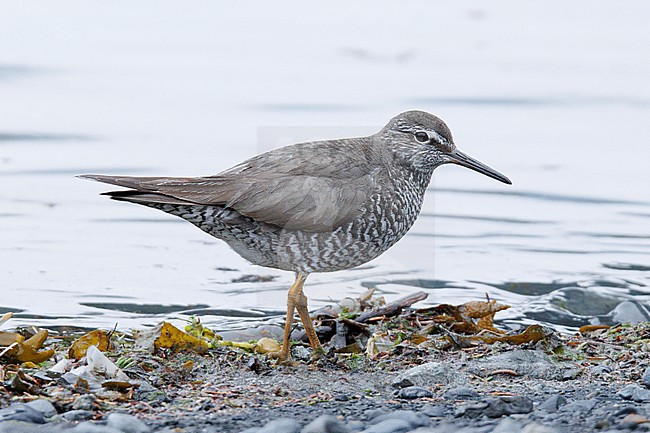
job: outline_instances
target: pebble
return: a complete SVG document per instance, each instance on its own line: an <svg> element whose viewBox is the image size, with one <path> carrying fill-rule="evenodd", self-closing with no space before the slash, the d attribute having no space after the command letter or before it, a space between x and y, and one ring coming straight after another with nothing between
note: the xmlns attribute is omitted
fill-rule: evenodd
<svg viewBox="0 0 650 433"><path fill-rule="evenodd" d="M370 409L365 411L364 413L366 417L366 419L371 420L379 416L389 413L389 412L383 409Z"/></svg>
<svg viewBox="0 0 650 433"><path fill-rule="evenodd" d="M528 413L533 410L533 402L528 397L516 396L501 396L503 397L490 398L483 401L466 405L457 409L456 416L465 416L471 418L476 418L484 415L491 418L497 418L506 415Z"/></svg>
<svg viewBox="0 0 650 433"><path fill-rule="evenodd" d="M89 419L94 416L94 412L86 410L80 410L73 410L60 414L60 418L65 421L80 421Z"/></svg>
<svg viewBox="0 0 650 433"><path fill-rule="evenodd" d="M467 371L482 377L486 377L494 371L506 369L515 371L520 376L524 376L537 379L550 379L561 380L565 371L574 368L572 364L552 361L551 357L541 351L537 351L518 349L510 352L502 353L476 360L467 366Z"/></svg>
<svg viewBox="0 0 650 433"><path fill-rule="evenodd" d="M464 387L455 387L457 388L452 388L446 391L444 395L445 399L450 400L468 400L478 398L480 397L480 394L476 391L470 388Z"/></svg>
<svg viewBox="0 0 650 433"><path fill-rule="evenodd" d="M392 382L392 386L396 388L403 388L411 386L431 386L437 384L452 384L463 383L467 380L464 373L457 371L442 363L436 362L430 362L409 369L397 376Z"/></svg>
<svg viewBox="0 0 650 433"><path fill-rule="evenodd" d="M409 400L428 397L427 398L433 397L433 393L425 388L420 387L416 386L411 386L400 389L397 396L402 399L409 399Z"/></svg>
<svg viewBox="0 0 650 433"><path fill-rule="evenodd" d="M428 416L414 411L404 410L398 410L393 412L387 413L376 417L370 421L370 424L378 424L383 422L387 420L396 419L401 420L407 422L410 426L412 430L418 427L429 426L431 421Z"/></svg>
<svg viewBox="0 0 650 433"><path fill-rule="evenodd" d="M631 400L637 402L650 402L650 390L642 388L637 385L628 385L618 392L618 395L622 398L627 400Z"/></svg>
<svg viewBox="0 0 650 433"><path fill-rule="evenodd" d="M88 421L84 421L86 422L79 423L75 428L67 430L71 433L124 433L119 430L109 427L105 425L92 422Z"/></svg>
<svg viewBox="0 0 650 433"><path fill-rule="evenodd" d="M403 419L395 418L386 419L381 422L377 423L362 431L362 433L406 433L413 429L412 425L407 421Z"/></svg>
<svg viewBox="0 0 650 433"><path fill-rule="evenodd" d="M301 433L350 433L350 431L339 419L332 415L321 415L313 421L305 426L301 431Z"/></svg>
<svg viewBox="0 0 650 433"><path fill-rule="evenodd" d="M546 426L541 425L535 422L532 423L527 425L521 430L521 433L559 433L557 429Z"/></svg>
<svg viewBox="0 0 650 433"><path fill-rule="evenodd" d="M647 314L634 301L624 301L619 304L608 314L611 318L612 322L617 323L627 323L634 324L649 320L648 319Z"/></svg>
<svg viewBox="0 0 650 433"><path fill-rule="evenodd" d="M597 403L595 399L589 399L587 400L578 400L567 404L560 409L564 411L579 413L577 412L583 413L590 412L595 407Z"/></svg>
<svg viewBox="0 0 650 433"><path fill-rule="evenodd" d="M650 387L650 367L648 367L642 376L642 382L646 387Z"/></svg>
<svg viewBox="0 0 650 433"><path fill-rule="evenodd" d="M442 405L435 405L427 404L422 407L420 411L424 414L430 417L437 417L441 418L445 416L446 411L444 406Z"/></svg>
<svg viewBox="0 0 650 433"><path fill-rule="evenodd" d="M110 413L107 418L107 426L114 429L119 430L124 433L147 433L152 430L142 421L133 416L121 413Z"/></svg>
<svg viewBox="0 0 650 433"><path fill-rule="evenodd" d="M296 420L289 418L279 418L271 421L262 427L258 428L254 428L248 429L240 433L299 433L301 429L300 424Z"/></svg>
<svg viewBox="0 0 650 433"><path fill-rule="evenodd" d="M509 417L502 419L492 431L491 433L507 433L522 432L523 426L519 422Z"/></svg>
<svg viewBox="0 0 650 433"><path fill-rule="evenodd" d="M358 420L352 420L347 423L347 427L350 432L360 432L365 429L366 423L363 422Z"/></svg>
<svg viewBox="0 0 650 433"><path fill-rule="evenodd" d="M45 417L43 413L23 403L14 403L8 407L0 410L0 422L5 421L22 421L24 422L41 424L45 423Z"/></svg>
<svg viewBox="0 0 650 433"><path fill-rule="evenodd" d="M548 398L538 406L538 410L542 410L550 413L555 412L562 406L567 404L566 398L560 395L556 394L551 396Z"/></svg>
<svg viewBox="0 0 650 433"><path fill-rule="evenodd" d="M37 399L26 403L26 405L37 411L41 412L45 418L50 418L56 415L57 411L50 401L43 399Z"/></svg>
<svg viewBox="0 0 650 433"><path fill-rule="evenodd" d="M84 394L75 398L75 399L72 405L72 409L77 410L90 410L93 408L93 404L97 399L94 394Z"/></svg>

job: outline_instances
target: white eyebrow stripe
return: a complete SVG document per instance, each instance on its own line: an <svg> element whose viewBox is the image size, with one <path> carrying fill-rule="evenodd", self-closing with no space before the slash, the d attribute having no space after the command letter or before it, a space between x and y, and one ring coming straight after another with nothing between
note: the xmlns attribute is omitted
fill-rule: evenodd
<svg viewBox="0 0 650 433"><path fill-rule="evenodd" d="M448 141L442 136L436 132L429 130L431 131L427 131L429 135L429 137L435 139L439 144L443 145L448 144Z"/></svg>

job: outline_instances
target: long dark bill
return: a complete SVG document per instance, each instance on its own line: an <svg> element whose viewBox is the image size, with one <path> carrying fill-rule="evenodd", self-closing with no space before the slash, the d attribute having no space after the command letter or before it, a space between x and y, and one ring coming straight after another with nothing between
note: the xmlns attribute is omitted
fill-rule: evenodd
<svg viewBox="0 0 650 433"><path fill-rule="evenodd" d="M475 159L456 149L455 149L450 153L448 154L449 158L449 162L468 168L475 171L507 184L512 184L512 182L504 175L499 172Z"/></svg>

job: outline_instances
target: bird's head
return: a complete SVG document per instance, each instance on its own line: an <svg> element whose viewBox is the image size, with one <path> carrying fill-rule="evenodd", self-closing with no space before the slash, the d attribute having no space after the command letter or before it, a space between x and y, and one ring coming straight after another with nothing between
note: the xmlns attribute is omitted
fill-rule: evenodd
<svg viewBox="0 0 650 433"><path fill-rule="evenodd" d="M430 172L441 164L451 163L460 165L478 172L507 184L511 184L510 180L502 174L488 166L458 150L454 144L451 132L447 125L438 117L426 112L414 110L402 113L393 118L378 134L382 142L388 142L398 156L415 169Z"/></svg>

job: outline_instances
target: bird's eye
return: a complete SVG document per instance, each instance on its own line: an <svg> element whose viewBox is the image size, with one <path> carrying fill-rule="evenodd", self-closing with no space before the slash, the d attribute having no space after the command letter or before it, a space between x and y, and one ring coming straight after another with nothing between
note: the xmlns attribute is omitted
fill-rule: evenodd
<svg viewBox="0 0 650 433"><path fill-rule="evenodd" d="M430 139L427 133L423 131L419 131L415 133L414 136L416 140L417 141L421 143L426 143L430 141Z"/></svg>

